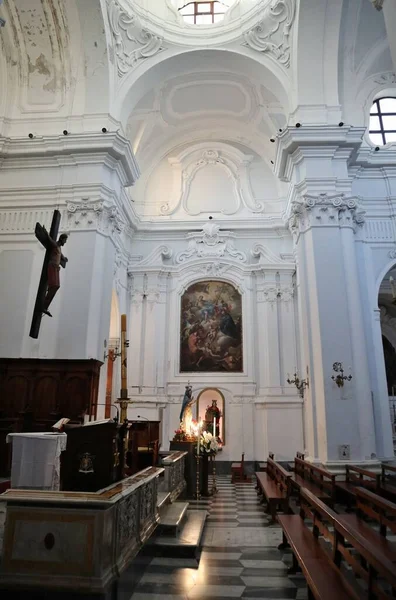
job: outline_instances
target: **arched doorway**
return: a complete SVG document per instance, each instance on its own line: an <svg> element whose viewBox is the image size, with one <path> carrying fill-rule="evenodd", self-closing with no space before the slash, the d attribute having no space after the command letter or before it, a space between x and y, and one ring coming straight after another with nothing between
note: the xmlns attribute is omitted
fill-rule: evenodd
<svg viewBox="0 0 396 600"><path fill-rule="evenodd" d="M199 394L197 398L197 420L205 421L205 417L207 409L212 406L214 400L220 412L221 416L219 422L216 427L223 447L225 444L225 398L221 391L216 388L204 388Z"/></svg>

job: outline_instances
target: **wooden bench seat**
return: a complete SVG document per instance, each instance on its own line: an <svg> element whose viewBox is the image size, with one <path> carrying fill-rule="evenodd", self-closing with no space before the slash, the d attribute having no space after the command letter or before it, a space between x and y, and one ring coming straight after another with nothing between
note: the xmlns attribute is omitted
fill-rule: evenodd
<svg viewBox="0 0 396 600"><path fill-rule="evenodd" d="M288 512L289 508L289 503L290 487L289 483L291 475L279 464L269 457L267 461L266 472L256 472L256 476L257 484L256 488L259 494L263 494L267 504L267 512L271 513L272 522L275 522L277 509L280 508L284 512Z"/></svg>
<svg viewBox="0 0 396 600"><path fill-rule="evenodd" d="M378 553L381 558L386 558L396 563L396 543L390 541L385 537L380 534L355 514L343 514L339 516L340 522L344 524L346 528L354 531L359 534L375 547L376 553Z"/></svg>
<svg viewBox="0 0 396 600"><path fill-rule="evenodd" d="M322 490L315 484L311 483L300 476L293 473L291 480L292 484L299 489L303 488L307 489L317 497L323 501L327 503L331 500L330 496L327 492Z"/></svg>
<svg viewBox="0 0 396 600"><path fill-rule="evenodd" d="M379 492L380 484L380 475L359 467L348 465L346 465L345 481L336 481L335 485L337 494L337 499L346 502L348 511L351 507L352 503L355 503L356 499L356 488L361 487L377 492Z"/></svg>
<svg viewBox="0 0 396 600"><path fill-rule="evenodd" d="M341 600L352 599L359 600L359 596L354 591L338 569L333 565L330 556L310 530L299 515L278 515L278 521L282 528L284 537L293 552L293 566L289 573L295 573L299 565L305 578L312 597L319 600Z"/></svg>
<svg viewBox="0 0 396 600"><path fill-rule="evenodd" d="M309 518L309 523L304 524L314 541L312 541L306 531L297 522L298 516L279 516L278 520L283 530L284 538L289 544L293 552L293 567L300 566L305 576L309 590L309 597L319 600L334 598L374 598L384 600L391 600L396 589L396 567L386 549L386 538L374 530L366 531L367 524L359 521L354 515L339 515L303 487L300 491L301 508L300 513L301 522ZM355 575L355 579L348 577L347 581L340 567L344 562L350 567L350 575ZM319 541L320 535L327 543L328 547L324 547ZM368 494L372 493L362 489L357 493ZM376 502L387 502L378 496ZM335 568L338 575L332 575Z"/></svg>
<svg viewBox="0 0 396 600"><path fill-rule="evenodd" d="M392 502L396 503L396 466L382 464L381 469L381 495Z"/></svg>
<svg viewBox="0 0 396 600"><path fill-rule="evenodd" d="M382 557L386 557L393 562L396 562L396 542L390 541L387 537L388 529L391 534L396 534L396 505L364 488L356 488L357 502L357 513L348 515L340 515L340 520L362 536L373 545ZM364 517L374 523L376 527L370 525L361 519Z"/></svg>
<svg viewBox="0 0 396 600"><path fill-rule="evenodd" d="M296 457L294 461L294 472L292 473L291 482L292 487L299 493L302 488L306 488L317 497L330 506L333 506L335 498L335 475L324 469L316 466L300 458Z"/></svg>

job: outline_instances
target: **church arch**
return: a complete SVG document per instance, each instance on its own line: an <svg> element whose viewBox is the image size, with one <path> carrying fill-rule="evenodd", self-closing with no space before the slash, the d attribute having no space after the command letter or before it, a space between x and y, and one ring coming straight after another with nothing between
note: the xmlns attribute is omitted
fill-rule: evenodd
<svg viewBox="0 0 396 600"><path fill-rule="evenodd" d="M287 76L279 65L273 61L264 58L260 55L256 58L251 56L243 48L239 51L223 49L197 50L189 50L183 49L173 50L173 55L169 52L160 52L139 68L133 70L126 75L119 89L114 105L114 116L125 126L132 111L141 98L151 89L167 79L176 75L207 68L207 64L216 64L216 68L232 73L248 73L251 78L269 88L281 104L285 114L289 114L289 102L290 82Z"/></svg>

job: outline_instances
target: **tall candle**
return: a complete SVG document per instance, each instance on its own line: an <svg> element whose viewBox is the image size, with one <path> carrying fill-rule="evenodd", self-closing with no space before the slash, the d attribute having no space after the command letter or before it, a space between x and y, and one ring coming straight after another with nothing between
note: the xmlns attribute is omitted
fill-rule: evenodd
<svg viewBox="0 0 396 600"><path fill-rule="evenodd" d="M216 417L214 417L213 422L213 435L216 439Z"/></svg>
<svg viewBox="0 0 396 600"><path fill-rule="evenodd" d="M125 346L127 327L126 314L122 314L121 317L121 388L127 390L127 365L126 344Z"/></svg>
<svg viewBox="0 0 396 600"><path fill-rule="evenodd" d="M200 425L198 425L197 443L197 453L199 456L200 448Z"/></svg>

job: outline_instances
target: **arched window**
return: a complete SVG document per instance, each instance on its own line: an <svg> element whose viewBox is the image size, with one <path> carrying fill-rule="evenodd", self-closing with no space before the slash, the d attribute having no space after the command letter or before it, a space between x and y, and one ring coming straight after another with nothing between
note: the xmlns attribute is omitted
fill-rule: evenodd
<svg viewBox="0 0 396 600"><path fill-rule="evenodd" d="M384 145L391 142L396 142L396 97L384 97L374 101L370 111L370 119L369 130L370 140L375 144L380 145Z"/></svg>
<svg viewBox="0 0 396 600"><path fill-rule="evenodd" d="M210 1L199 1L187 2L179 11L182 16L184 21L190 24L200 24L204 25L216 23L220 21L224 18L224 15L228 8L230 2L224 3L218 0Z"/></svg>

